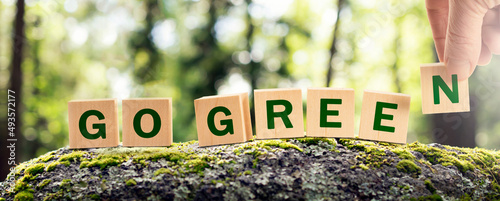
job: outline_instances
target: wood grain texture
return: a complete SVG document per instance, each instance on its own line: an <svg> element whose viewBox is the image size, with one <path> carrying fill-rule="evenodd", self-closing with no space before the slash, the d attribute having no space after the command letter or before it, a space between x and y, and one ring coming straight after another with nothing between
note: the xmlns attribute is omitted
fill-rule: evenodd
<svg viewBox="0 0 500 201"><path fill-rule="evenodd" d="M173 143L172 124L172 98L141 98L139 99L126 99L122 101L122 140L123 146L169 146ZM159 126L154 124L153 114L145 114L136 117L139 111L144 111L144 109L150 109L156 112L160 120L159 129L157 133L153 130L154 126ZM140 119L140 130L145 133L151 133L151 135L156 134L152 137L142 137L136 133L136 129L134 129L134 118Z"/></svg>
<svg viewBox="0 0 500 201"><path fill-rule="evenodd" d="M350 138L354 138L355 127L354 123L355 119L355 109L354 90L352 89L319 88L309 88L307 91L307 110L306 137L327 137ZM321 99L341 99L341 104L327 104L326 110L331 111L338 111L338 115L328 115L326 119L329 122L340 122L340 127L320 127Z"/></svg>
<svg viewBox="0 0 500 201"><path fill-rule="evenodd" d="M244 93L229 95L224 95L203 97L194 101L199 145L202 146L209 146L227 144L241 143L247 141L250 136L252 136L252 128L247 126L250 121L250 115L248 106L248 94ZM230 120L233 126L233 134L227 133L222 136L215 135L209 128L209 112L217 107L224 107L231 113L227 115L222 112L216 112L214 118L215 128L222 131L228 128L227 124L223 125L223 121Z"/></svg>
<svg viewBox="0 0 500 201"><path fill-rule="evenodd" d="M465 112L470 111L470 107L468 79L462 81L458 81L458 103L452 103L450 99L445 94L442 89L438 89L439 91L439 97L440 103L435 105L434 100L434 95L433 76L437 75L441 77L449 88L453 90L452 83L452 77L446 73L446 66L442 63L434 63L432 64L422 64L420 68L421 74L422 105L422 110L423 114L445 113L458 112Z"/></svg>
<svg viewBox="0 0 500 201"><path fill-rule="evenodd" d="M359 138L363 139L396 143L400 143L402 144L406 143L410 105L410 96L404 94L370 91L364 90L360 123ZM379 129L375 129L376 121L376 113L387 115L377 124L386 127L390 127L394 128L394 132L383 131ZM394 109L385 107L380 107L382 111L376 112L378 102L393 104L397 105L397 109ZM390 120L390 116L392 116L392 120ZM378 105L382 106L382 104Z"/></svg>
<svg viewBox="0 0 500 201"><path fill-rule="evenodd" d="M75 100L68 102L69 139L69 148L72 149L106 147L114 147L119 145L119 137L117 101L116 99L104 99L100 100ZM99 120L97 116L91 114L86 120L86 128L89 134L96 135L99 131L99 129L92 128L94 124L105 124L105 140L101 137L94 139L88 139L84 137L79 127L79 121L83 114L90 110L96 110L103 114L104 119Z"/></svg>
<svg viewBox="0 0 500 201"><path fill-rule="evenodd" d="M254 90L255 121L256 125L256 139L290 138L304 137L304 124L303 119L302 96L301 89L262 89L260 90ZM274 129L269 129L267 120L268 116L267 107L267 102L275 100L285 100L291 103L292 110L288 117L292 125L292 128L287 128L282 118L278 117L274 118ZM276 112L282 112L285 110L285 106L281 105L275 105L273 109Z"/></svg>

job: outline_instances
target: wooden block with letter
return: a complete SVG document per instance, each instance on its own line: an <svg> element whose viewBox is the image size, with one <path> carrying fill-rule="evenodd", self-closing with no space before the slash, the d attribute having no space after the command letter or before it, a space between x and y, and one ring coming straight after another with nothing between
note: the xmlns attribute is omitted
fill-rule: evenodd
<svg viewBox="0 0 500 201"><path fill-rule="evenodd" d="M410 96L408 95L397 93L390 93L370 91L364 91L362 106L360 125L359 138L362 139L406 144L410 105Z"/></svg>
<svg viewBox="0 0 500 201"><path fill-rule="evenodd" d="M122 138L123 146L170 146L173 140L172 129L172 98L145 98L143 99L127 99L122 101L122 111L123 115L122 119L123 123L122 128Z"/></svg>
<svg viewBox="0 0 500 201"><path fill-rule="evenodd" d="M248 95L247 93L239 93L241 94L228 95L224 95L203 97L194 101L199 145L204 146L220 145L225 144L241 143L251 139L253 137L250 117Z"/></svg>
<svg viewBox="0 0 500 201"><path fill-rule="evenodd" d="M354 89L317 88L311 88L307 90L307 116L306 137L329 137L350 138L354 138L354 132L355 128L354 124L355 110Z"/></svg>
<svg viewBox="0 0 500 201"><path fill-rule="evenodd" d="M303 119L302 96L301 89L264 89L260 90L254 90L255 121L256 125L256 138L259 139L286 138L304 137L304 124Z"/></svg>
<svg viewBox="0 0 500 201"><path fill-rule="evenodd" d="M69 135L69 149L105 147L111 147L118 146L119 142L118 116L117 103L117 99L108 99L104 100L75 100L68 103Z"/></svg>
<svg viewBox="0 0 500 201"><path fill-rule="evenodd" d="M425 114L459 112L465 112L470 111L469 95L468 80L458 81L457 79L457 75L448 75L446 71L446 66L442 63L435 63L433 64L422 64L420 68L421 72L422 107L423 114Z"/></svg>

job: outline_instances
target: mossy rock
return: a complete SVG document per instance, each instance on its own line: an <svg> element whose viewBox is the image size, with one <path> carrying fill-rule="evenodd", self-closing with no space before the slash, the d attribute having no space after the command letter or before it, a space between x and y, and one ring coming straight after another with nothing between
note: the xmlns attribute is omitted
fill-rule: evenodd
<svg viewBox="0 0 500 201"><path fill-rule="evenodd" d="M0 200L102 200L302 200L417 200L438 199L449 200L461 199L468 200L500 200L500 152L477 148L473 149L452 147L435 144L426 145L417 142L405 145L349 139L338 140L322 138L301 138L297 139L255 141L239 144L200 148L196 142L177 143L169 147L139 148L128 148L124 147L72 150L62 148L20 164L10 173L5 181L0 183ZM8 183L10 177L14 177L14 183Z"/></svg>

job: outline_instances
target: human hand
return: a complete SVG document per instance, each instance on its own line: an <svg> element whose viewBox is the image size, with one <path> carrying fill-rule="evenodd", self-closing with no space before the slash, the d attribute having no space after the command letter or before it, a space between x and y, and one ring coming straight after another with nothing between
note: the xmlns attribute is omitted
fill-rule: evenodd
<svg viewBox="0 0 500 201"><path fill-rule="evenodd" d="M485 65L490 62L492 54L500 54L500 6L499 8L500 0L426 0L426 5L428 17L430 23L437 52L440 61L446 63L448 74L456 74L459 80L467 79L473 72L477 65Z"/></svg>

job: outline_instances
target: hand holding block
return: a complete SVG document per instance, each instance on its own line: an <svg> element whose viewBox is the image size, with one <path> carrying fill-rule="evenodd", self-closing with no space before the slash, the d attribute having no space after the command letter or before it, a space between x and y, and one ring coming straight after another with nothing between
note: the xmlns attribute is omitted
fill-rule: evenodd
<svg viewBox="0 0 500 201"><path fill-rule="evenodd" d="M83 148L110 147L118 146L119 142L118 116L117 103L116 99L111 99L107 100L82 100L70 101L68 104L69 132L69 149Z"/></svg>
<svg viewBox="0 0 500 201"><path fill-rule="evenodd" d="M255 119L256 125L256 138L259 139L282 138L287 138L304 137L304 124L303 120L302 97L301 89L263 89L263 90L254 90Z"/></svg>
<svg viewBox="0 0 500 201"><path fill-rule="evenodd" d="M199 145L202 146L208 146L226 144L241 143L251 139L253 137L250 117L248 95L247 93L240 93L242 94L213 96L203 97L194 101Z"/></svg>
<svg viewBox="0 0 500 201"><path fill-rule="evenodd" d="M123 146L170 146L173 140L172 129L172 102L171 98L148 98L146 99L127 99L122 101L123 121L122 135Z"/></svg>
<svg viewBox="0 0 500 201"><path fill-rule="evenodd" d="M329 137L350 138L354 138L354 120L355 110L354 89L316 88L311 88L307 90L307 127L306 137Z"/></svg>
<svg viewBox="0 0 500 201"><path fill-rule="evenodd" d="M442 63L437 63L433 64L422 64L420 68L421 72L422 107L423 114L462 112L470 111L469 97L468 80L458 81L456 75L449 76L446 71L446 66Z"/></svg>
<svg viewBox="0 0 500 201"><path fill-rule="evenodd" d="M364 91L360 123L359 138L369 140L382 141L396 143L406 143L410 104L410 97L409 95L394 93L388 93L369 91Z"/></svg>

